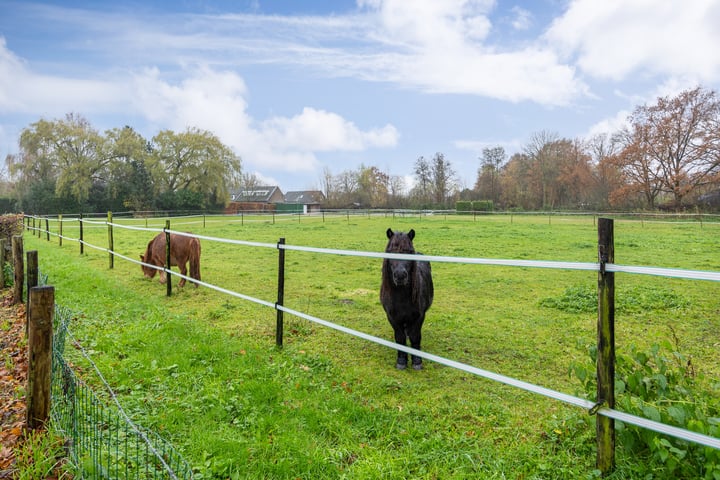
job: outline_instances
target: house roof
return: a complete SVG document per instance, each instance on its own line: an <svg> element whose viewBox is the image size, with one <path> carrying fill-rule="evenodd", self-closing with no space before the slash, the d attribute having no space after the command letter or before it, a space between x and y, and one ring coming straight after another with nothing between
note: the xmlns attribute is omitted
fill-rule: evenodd
<svg viewBox="0 0 720 480"><path fill-rule="evenodd" d="M295 191L287 192L284 196L284 203L305 204L319 204L325 202L325 195L320 191L314 190L312 191Z"/></svg>
<svg viewBox="0 0 720 480"><path fill-rule="evenodd" d="M277 186L259 186L251 189L242 190L231 192L231 201L236 202L269 202L275 193L278 192L282 195L282 193Z"/></svg>

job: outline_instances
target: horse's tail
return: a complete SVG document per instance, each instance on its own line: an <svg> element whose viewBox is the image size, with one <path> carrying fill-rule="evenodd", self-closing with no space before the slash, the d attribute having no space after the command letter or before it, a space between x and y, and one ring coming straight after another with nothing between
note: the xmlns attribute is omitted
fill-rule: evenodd
<svg viewBox="0 0 720 480"><path fill-rule="evenodd" d="M197 280L201 280L200 266L201 246L199 239L193 237L190 240L189 256L190 270L190 277Z"/></svg>

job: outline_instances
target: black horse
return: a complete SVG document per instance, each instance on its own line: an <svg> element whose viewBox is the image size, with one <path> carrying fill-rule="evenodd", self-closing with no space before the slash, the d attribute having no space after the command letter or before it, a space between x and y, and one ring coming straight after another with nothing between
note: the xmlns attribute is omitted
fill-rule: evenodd
<svg viewBox="0 0 720 480"><path fill-rule="evenodd" d="M393 328L396 343L405 345L409 336L411 348L420 350L421 342L421 330L426 312L432 304L434 292L430 266L429 262L420 261L387 259L383 260L380 299L389 321ZM416 233L412 228L408 233L398 232L388 229L386 233L389 240L385 252L388 253L416 254L412 241ZM401 370L407 367L408 356L406 352L398 351L396 367ZM417 370L422 369L422 357L412 355L412 367Z"/></svg>

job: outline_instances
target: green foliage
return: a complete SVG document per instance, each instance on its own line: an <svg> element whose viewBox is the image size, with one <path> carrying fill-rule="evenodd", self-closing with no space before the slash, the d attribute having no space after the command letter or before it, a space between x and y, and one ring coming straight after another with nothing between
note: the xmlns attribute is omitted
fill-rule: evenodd
<svg viewBox="0 0 720 480"><path fill-rule="evenodd" d="M229 187L235 183L241 167L240 159L212 133L196 129L189 129L179 134L168 130L160 132L149 142L130 127L116 128L100 134L82 115L70 114L63 119L53 121L41 120L25 128L20 135L20 154L7 156L9 172L17 179L14 186L19 208L29 212L42 214L78 212L97 212L124 210L128 208L146 210L152 207L152 200L156 194L166 192L171 198L161 198L164 204L157 208L167 209L169 204L180 204L180 208L196 208L200 205L212 207L223 206L229 199ZM192 198L185 194L185 190L194 192Z"/></svg>
<svg viewBox="0 0 720 480"><path fill-rule="evenodd" d="M179 190L177 191L168 191L164 192L157 197L155 201L155 205L158 209L163 210L177 211L180 210L200 210L205 208L203 195L200 193L187 190Z"/></svg>
<svg viewBox="0 0 720 480"><path fill-rule="evenodd" d="M682 295L677 293L670 289L656 286L630 286L626 288L620 287L615 290L616 295L615 308L616 313L635 313L686 308L690 302ZM539 301L540 305L570 313L586 313L597 312L598 305L597 288L583 285L577 285L567 288L559 297L547 297Z"/></svg>
<svg viewBox="0 0 720 480"><path fill-rule="evenodd" d="M8 288L14 285L14 270L12 264L6 261L3 266L3 270L2 274L4 275L5 284Z"/></svg>
<svg viewBox="0 0 720 480"><path fill-rule="evenodd" d="M29 431L18 448L14 450L15 458L15 473L13 479L18 480L34 480L50 478L55 478L59 480L73 478L72 471L69 465L65 464L65 451L63 446L64 440L51 432L43 431Z"/></svg>
<svg viewBox="0 0 720 480"><path fill-rule="evenodd" d="M456 211L461 212L471 212L472 210L472 203L474 202L468 201L457 201L455 205L456 205Z"/></svg>
<svg viewBox="0 0 720 480"><path fill-rule="evenodd" d="M615 383L616 403L615 408L628 413L714 437L720 437L720 383L712 384L709 392L703 388L706 384L691 359L680 351L679 342L673 331L673 343L668 341L652 345L649 350L642 350L633 345L626 354L616 352ZM616 421L616 443L633 458L645 458L648 463L641 473L652 479L701 478L712 480L720 478L720 450L702 446ZM596 390L595 370L596 350L595 346L588 348L590 363L572 363L570 373L579 380L587 397L594 398Z"/></svg>
<svg viewBox="0 0 720 480"><path fill-rule="evenodd" d="M472 202L472 211L479 211L486 212L494 210L494 204L493 200L477 200Z"/></svg>

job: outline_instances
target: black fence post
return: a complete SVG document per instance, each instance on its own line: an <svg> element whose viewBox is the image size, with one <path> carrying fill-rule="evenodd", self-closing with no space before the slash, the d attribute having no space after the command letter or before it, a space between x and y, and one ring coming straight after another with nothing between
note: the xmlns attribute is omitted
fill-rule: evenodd
<svg viewBox="0 0 720 480"><path fill-rule="evenodd" d="M614 331L614 272L606 272L606 264L614 262L614 227L612 219L600 218L598 222L598 253L600 268L598 279L598 309L597 342L597 407L606 407L612 409L615 405L614 384L615 354ZM596 420L597 454L596 465L603 475L608 474L615 466L615 428L614 419L601 415L597 415Z"/></svg>
<svg viewBox="0 0 720 480"><path fill-rule="evenodd" d="M283 346L284 323L283 311L277 307L279 306L283 306L284 298L285 263L285 249L280 246L285 244L285 238L280 238L278 242L278 295L276 305L277 319L276 322L276 344L279 348Z"/></svg>
<svg viewBox="0 0 720 480"><path fill-rule="evenodd" d="M170 272L171 264L171 251L170 238L171 236L169 231L170 229L170 222L169 218L166 222L165 230L166 244L166 265L167 273L165 274L166 282L166 294L169 298L172 294L172 284Z"/></svg>
<svg viewBox="0 0 720 480"><path fill-rule="evenodd" d="M83 215L84 214L80 213L79 220L79 234L80 254L82 255L84 252L83 228Z"/></svg>
<svg viewBox="0 0 720 480"><path fill-rule="evenodd" d="M46 241L50 241L50 237L49 222L49 217L47 217L45 218L46 234Z"/></svg>
<svg viewBox="0 0 720 480"><path fill-rule="evenodd" d="M58 234L59 246L62 247L63 239L63 219L62 215L58 215Z"/></svg>
<svg viewBox="0 0 720 480"><path fill-rule="evenodd" d="M114 268L114 241L113 237L112 216L112 212L108 211L107 215L108 237L109 268L112 269Z"/></svg>

